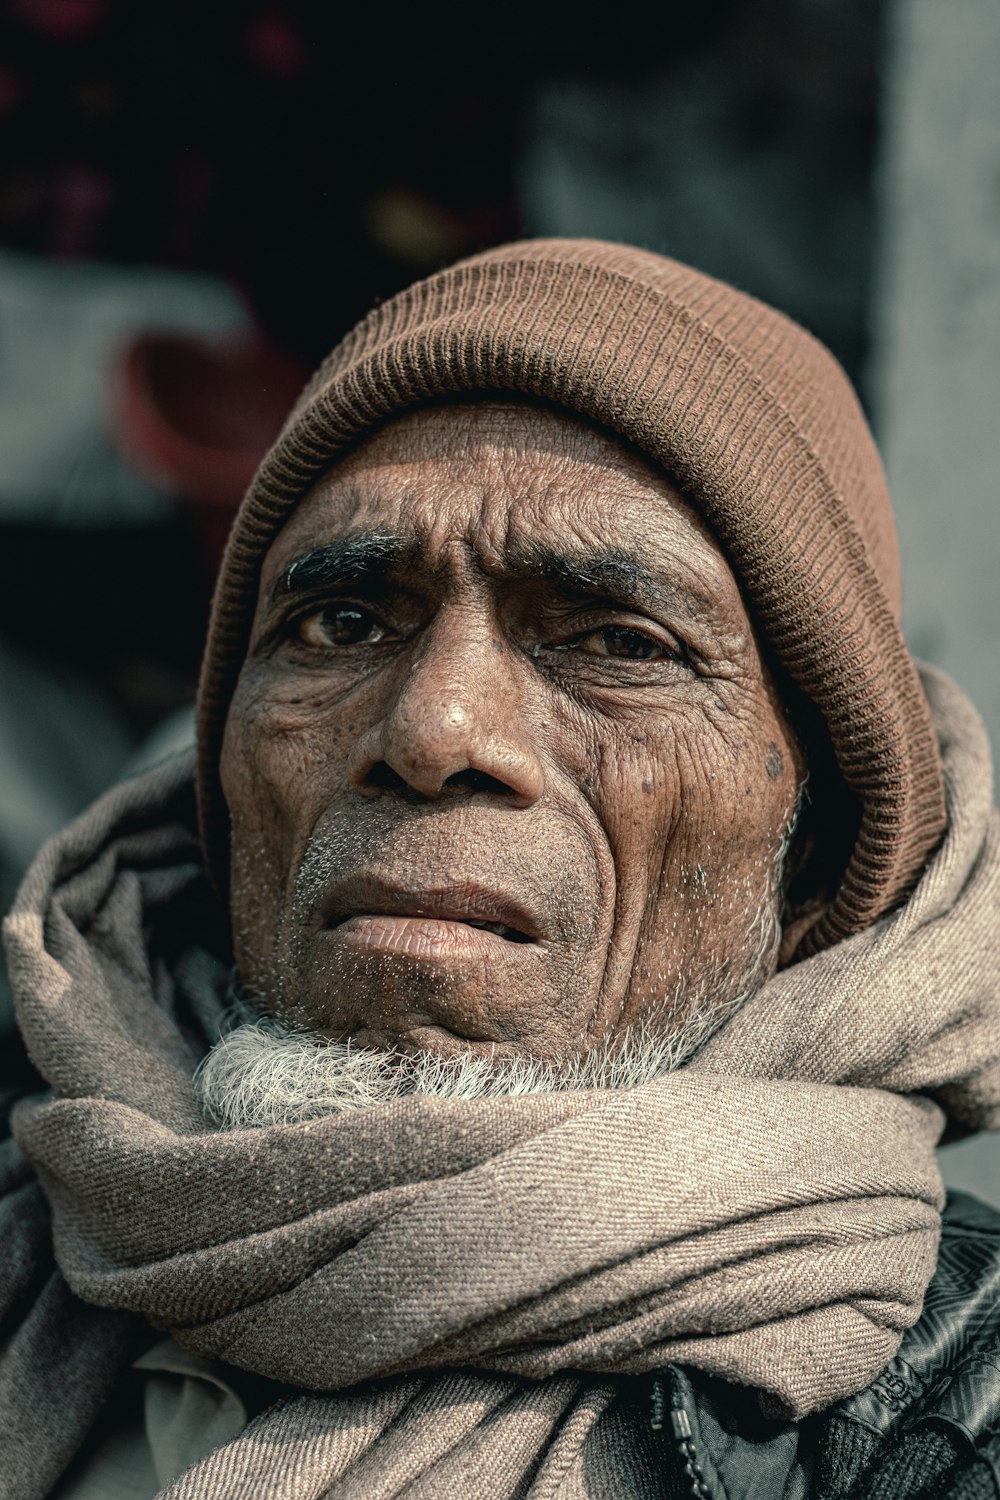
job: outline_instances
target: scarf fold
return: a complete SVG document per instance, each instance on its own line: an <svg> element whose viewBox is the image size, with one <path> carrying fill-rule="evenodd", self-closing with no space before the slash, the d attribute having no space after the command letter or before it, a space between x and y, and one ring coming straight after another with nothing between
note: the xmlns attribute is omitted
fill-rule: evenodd
<svg viewBox="0 0 1000 1500"><path fill-rule="evenodd" d="M51 1208L56 1261L69 1288L87 1307L138 1315L191 1349L313 1392L278 1405L164 1492L172 1498L226 1495L435 1496L584 1496L591 1476L634 1461L607 1440L617 1378L678 1362L757 1389L773 1411L796 1418L866 1386L890 1359L920 1310L935 1261L943 1192L933 1153L946 1116L959 1132L1000 1126L1000 991L996 935L1000 896L1000 842L984 731L967 699L938 672L924 678L943 749L950 831L907 905L871 929L778 974L681 1071L637 1088L471 1100L417 1097L309 1123L221 1133L202 1117L190 1075L218 1031L229 961L226 928L198 858L189 763L175 764L115 790L43 851L23 887L5 932L21 1028L54 1096L22 1102L15 1114L15 1137L37 1172ZM0 1411L11 1402L7 1355L0 1362Z"/></svg>

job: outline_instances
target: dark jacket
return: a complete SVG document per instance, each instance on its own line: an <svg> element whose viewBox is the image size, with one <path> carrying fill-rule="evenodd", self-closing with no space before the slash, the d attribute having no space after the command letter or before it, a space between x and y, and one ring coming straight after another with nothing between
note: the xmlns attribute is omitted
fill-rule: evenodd
<svg viewBox="0 0 1000 1500"><path fill-rule="evenodd" d="M687 1500L868 1500L940 1500L997 1500L1000 1495L1000 1212L963 1193L953 1193L945 1210L939 1263L919 1322L905 1337L898 1354L872 1385L858 1394L799 1423L777 1423L762 1416L755 1395L688 1369L666 1368L644 1387L649 1442L660 1451L665 1497Z"/></svg>

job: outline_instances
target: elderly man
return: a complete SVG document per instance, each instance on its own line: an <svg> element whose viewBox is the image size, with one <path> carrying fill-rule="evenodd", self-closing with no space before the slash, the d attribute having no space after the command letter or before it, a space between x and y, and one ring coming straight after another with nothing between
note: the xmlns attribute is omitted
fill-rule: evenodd
<svg viewBox="0 0 1000 1500"><path fill-rule="evenodd" d="M263 465L237 519L218 586L200 694L198 754L117 789L40 854L6 927L22 1032L51 1092L20 1102L4 1164L0 1494L27 1497L478 1497L995 1496L1000 1452L1000 1214L943 1192L933 1153L940 1136L1000 1125L1000 1001L996 944L1000 858L985 734L959 690L933 671L919 676L898 632L897 548L881 471L856 400L827 352L777 313L674 262L623 247L551 240L502 248L450 269L373 311L320 368Z"/></svg>

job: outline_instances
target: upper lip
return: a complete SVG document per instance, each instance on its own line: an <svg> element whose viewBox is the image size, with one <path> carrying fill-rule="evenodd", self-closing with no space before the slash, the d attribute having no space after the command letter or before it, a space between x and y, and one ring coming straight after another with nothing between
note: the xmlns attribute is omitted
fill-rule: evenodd
<svg viewBox="0 0 1000 1500"><path fill-rule="evenodd" d="M460 922L496 922L511 928L531 941L542 939L542 927L535 915L518 900L509 894L473 881L418 889L399 886L372 876L361 876L339 882L332 888L324 905L324 926L333 927L356 915L379 914L432 918Z"/></svg>

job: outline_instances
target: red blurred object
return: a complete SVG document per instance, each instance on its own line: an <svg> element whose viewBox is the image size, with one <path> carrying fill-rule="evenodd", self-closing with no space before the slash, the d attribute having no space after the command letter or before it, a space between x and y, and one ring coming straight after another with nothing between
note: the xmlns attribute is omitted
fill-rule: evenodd
<svg viewBox="0 0 1000 1500"><path fill-rule="evenodd" d="M259 11L249 20L245 34L245 54L252 65L284 82L289 82L301 76L306 70L308 63L308 51L304 37L291 18L274 6Z"/></svg>
<svg viewBox="0 0 1000 1500"><path fill-rule="evenodd" d="M61 41L76 41L105 22L110 10L110 0L16 0L13 9L15 17L28 27Z"/></svg>
<svg viewBox="0 0 1000 1500"><path fill-rule="evenodd" d="M209 579L214 580L232 518L260 460L276 436L303 383L306 372L285 354L255 337L222 341L171 332L150 331L137 337L124 351L114 395L113 428L118 444L138 471L174 494L195 531Z"/></svg>
<svg viewBox="0 0 1000 1500"><path fill-rule="evenodd" d="M18 106L21 100L23 92L23 83L17 72L11 67L4 63L0 62L0 115L11 114Z"/></svg>

